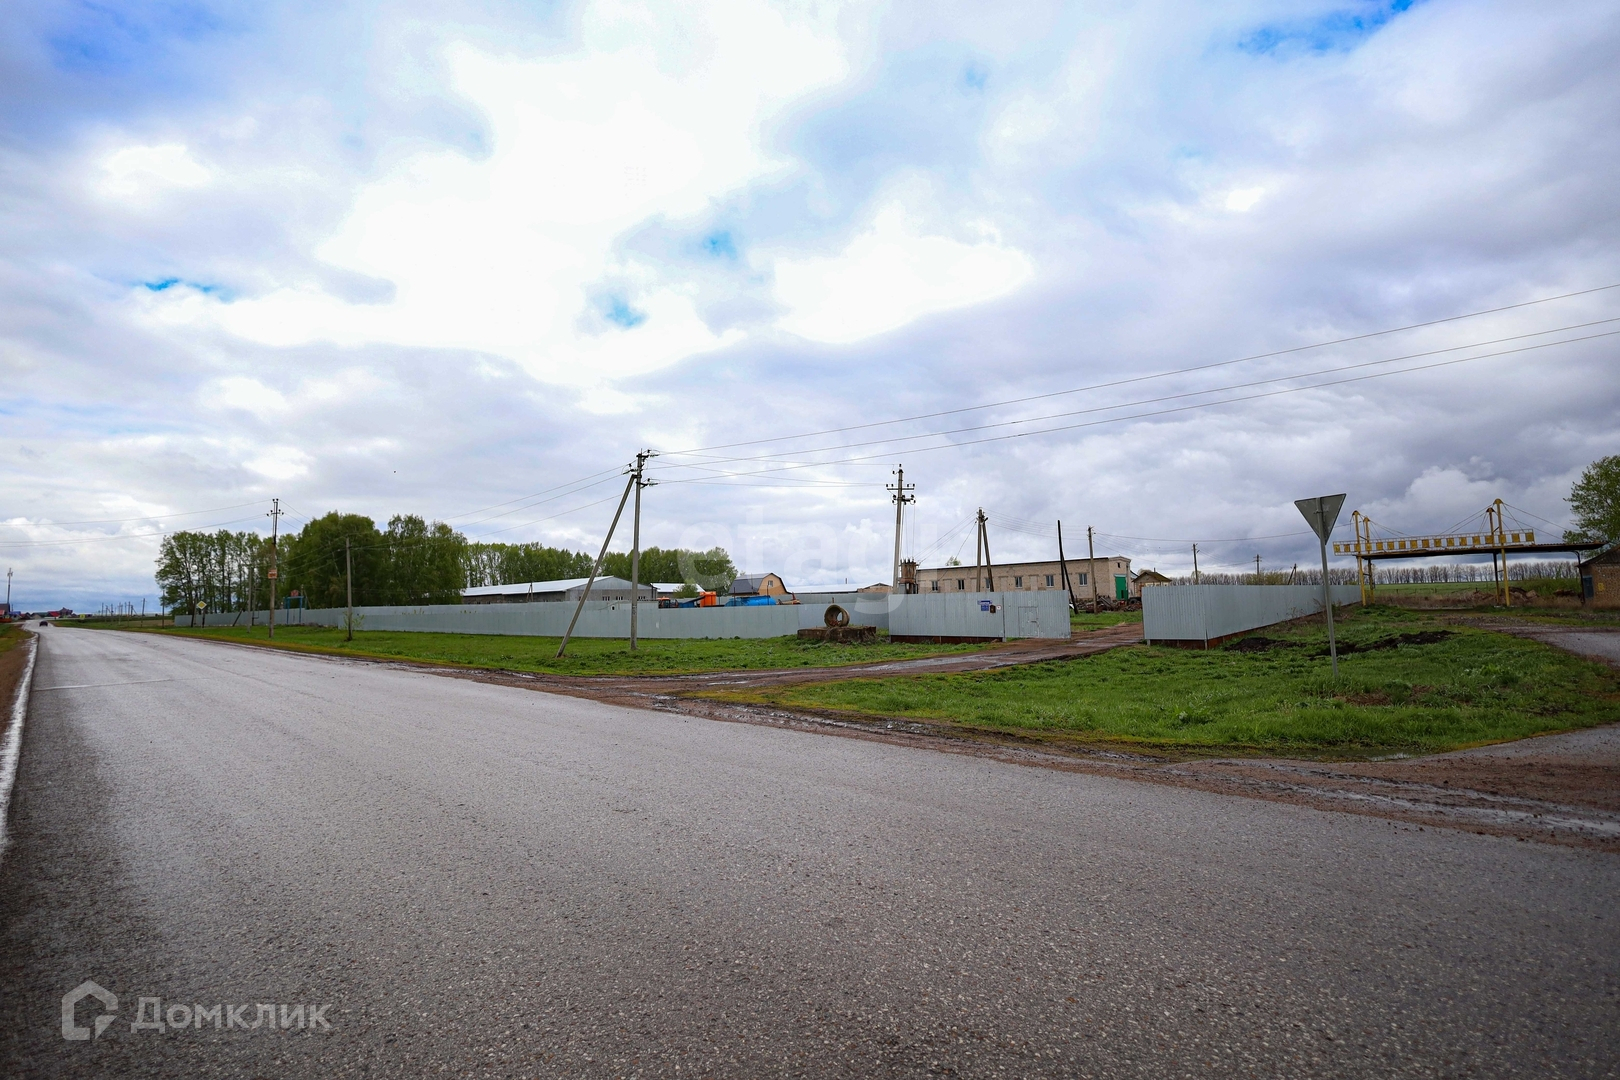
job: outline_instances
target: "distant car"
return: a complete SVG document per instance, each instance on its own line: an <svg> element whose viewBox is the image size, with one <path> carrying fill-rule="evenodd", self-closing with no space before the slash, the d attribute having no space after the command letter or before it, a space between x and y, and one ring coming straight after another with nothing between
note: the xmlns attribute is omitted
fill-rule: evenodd
<svg viewBox="0 0 1620 1080"><path fill-rule="evenodd" d="M44 620L39 621L39 626L44 627L49 625L48 621Z"/></svg>

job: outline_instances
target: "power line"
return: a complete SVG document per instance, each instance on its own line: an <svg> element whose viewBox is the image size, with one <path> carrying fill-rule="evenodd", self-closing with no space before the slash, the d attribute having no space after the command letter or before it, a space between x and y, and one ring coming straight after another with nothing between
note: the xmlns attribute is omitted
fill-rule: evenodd
<svg viewBox="0 0 1620 1080"><path fill-rule="evenodd" d="M1620 288L1620 283L1607 285L1469 313L1284 349L1145 375L979 405L915 415L910 417L832 428L801 434L702 447L666 453L685 455L745 446L760 445L910 422L990 409L1207 370L1394 334L1611 290Z"/></svg>
<svg viewBox="0 0 1620 1080"><path fill-rule="evenodd" d="M1045 428L927 446L905 448L905 452L911 454L966 447L1154 417L1175 414L1239 402L1262 399L1414 372L1434 369L1600 338L1620 335L1620 330L1516 348L1342 379L1325 381L1254 394L1239 395L1223 399ZM1099 411L1108 411L1183 397L1217 393L1276 382L1285 379L1272 379L1141 401L1033 419L1050 419ZM745 476L762 476L800 468L819 467L836 464L869 462L890 456L892 449L882 452L817 462L791 464L739 474ZM891 446L895 442L927 438L941 438L947 435L1033 421L1028 419L1004 424L937 432L885 441L880 445ZM1283 378L1287 379L1302 378L1371 366L1390 361L1377 361ZM880 444L875 441L823 448L820 452ZM773 462L769 455L751 459L738 457L737 461Z"/></svg>

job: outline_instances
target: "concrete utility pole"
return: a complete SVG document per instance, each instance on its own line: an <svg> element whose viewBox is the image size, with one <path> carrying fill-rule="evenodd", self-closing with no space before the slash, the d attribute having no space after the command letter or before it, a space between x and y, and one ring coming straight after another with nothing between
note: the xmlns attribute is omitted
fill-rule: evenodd
<svg viewBox="0 0 1620 1080"><path fill-rule="evenodd" d="M562 657L596 578L600 571L607 549L637 478L632 471L605 538L572 618L559 647L556 658Z"/></svg>
<svg viewBox="0 0 1620 1080"><path fill-rule="evenodd" d="M1256 569L1256 577L1255 584L1261 584L1261 556L1257 553L1255 557Z"/></svg>
<svg viewBox="0 0 1620 1080"><path fill-rule="evenodd" d="M657 454L653 451L645 450L636 454L636 462L631 473L635 494L633 524L631 617L630 622L630 651L636 651L638 630L637 613L639 601L639 570L640 550L639 541L641 506L641 492L644 487L651 486L655 482L644 480L644 470L646 461Z"/></svg>
<svg viewBox="0 0 1620 1080"><path fill-rule="evenodd" d="M12 568L8 568L7 575L6 612L9 617L11 611L11 587L13 572Z"/></svg>
<svg viewBox="0 0 1620 1080"><path fill-rule="evenodd" d="M1098 611L1098 602L1097 579L1094 549L1094 528L1088 526L1088 555L1089 571L1088 575L1091 587L1091 612L1095 615Z"/></svg>
<svg viewBox="0 0 1620 1080"><path fill-rule="evenodd" d="M903 511L905 504L916 501L914 496L909 496L907 492L914 489L915 485L907 485L904 481L903 465L898 465L894 471L897 478L896 485L886 485L886 490L892 492L896 510L895 537L892 576L892 593L898 593L900 589L900 567L902 543Z"/></svg>
<svg viewBox="0 0 1620 1080"><path fill-rule="evenodd" d="M1192 547L1193 569L1194 585L1200 584L1200 578L1197 555L1198 555L1198 545L1194 544Z"/></svg>
<svg viewBox="0 0 1620 1080"><path fill-rule="evenodd" d="M347 609L346 614L346 641L353 641L353 608L352 585L352 562L351 541L350 537L345 537L345 566L346 600Z"/></svg>
<svg viewBox="0 0 1620 1080"><path fill-rule="evenodd" d="M976 546L976 588L988 592L994 592L993 566L988 538L987 517L981 506L976 513L978 536ZM979 578L979 572L982 564L984 576Z"/></svg>
<svg viewBox="0 0 1620 1080"><path fill-rule="evenodd" d="M272 518L272 536L271 567L268 573L271 594L268 617L268 637L273 640L275 624L275 611L277 600L278 556L278 534L279 518L283 512L279 509L279 499L273 499L273 510L267 515Z"/></svg>

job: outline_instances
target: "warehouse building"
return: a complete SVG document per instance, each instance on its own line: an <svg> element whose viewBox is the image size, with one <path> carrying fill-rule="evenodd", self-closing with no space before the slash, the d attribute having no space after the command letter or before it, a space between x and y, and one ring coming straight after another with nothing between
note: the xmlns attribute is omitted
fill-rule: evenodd
<svg viewBox="0 0 1620 1080"><path fill-rule="evenodd" d="M589 578L574 578L549 581L517 583L463 589L461 595L463 604L479 604L578 601L583 594ZM590 590L590 599L600 601L629 601L632 595L631 581L617 577L603 576L596 579ZM642 600L656 600L663 586L643 582L638 591ZM671 591L679 586L666 586Z"/></svg>

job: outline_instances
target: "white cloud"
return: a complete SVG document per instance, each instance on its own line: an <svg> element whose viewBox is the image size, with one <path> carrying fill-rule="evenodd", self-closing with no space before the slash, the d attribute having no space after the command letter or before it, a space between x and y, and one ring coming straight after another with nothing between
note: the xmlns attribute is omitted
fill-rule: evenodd
<svg viewBox="0 0 1620 1080"><path fill-rule="evenodd" d="M876 214L871 225L836 256L803 258L779 257L775 264L775 294L789 312L777 324L783 329L809 339L831 343L849 343L897 328L929 314L977 304L1009 294L1030 280L1035 270L1027 255L1006 245L986 226L981 239L971 243L928 232L901 202L888 202Z"/></svg>
<svg viewBox="0 0 1620 1080"><path fill-rule="evenodd" d="M307 473L313 460L307 453L295 447L277 445L242 463L249 469L269 479L283 481L294 479Z"/></svg>
<svg viewBox="0 0 1620 1080"><path fill-rule="evenodd" d="M1254 188L1235 189L1229 192L1225 199L1225 206L1227 210L1235 212L1246 212L1253 208L1267 193L1265 187L1252 187Z"/></svg>
<svg viewBox="0 0 1620 1080"><path fill-rule="evenodd" d="M209 183L213 175L211 171L193 158L187 147L181 144L127 146L111 153L101 162L102 175L98 186L105 195L116 198L135 198L152 197L177 189L199 188Z"/></svg>
<svg viewBox="0 0 1620 1080"><path fill-rule="evenodd" d="M255 379L243 377L230 377L219 380L202 395L204 406L231 408L255 413L284 411L287 405L285 396Z"/></svg>
<svg viewBox="0 0 1620 1080"><path fill-rule="evenodd" d="M346 222L317 249L324 261L395 285L390 303L351 304L309 281L290 282L258 297L231 302L172 289L147 303L156 322L215 325L238 337L276 347L324 340L349 345L379 342L482 350L513 359L545 381L582 385L649 371L737 339L738 332L715 334L701 321L687 285L665 283L657 267L615 253L617 239L641 221L693 215L727 192L784 167L762 146L763 125L784 104L844 76L847 64L831 16L737 0L650 15L633 5L596 4L585 15L582 48L571 56L533 61L500 58L458 43L445 50L455 89L489 118L492 151L484 160L453 152L406 152L357 194ZM615 323L600 311L603 280L624 282L626 295L612 297Z"/></svg>

